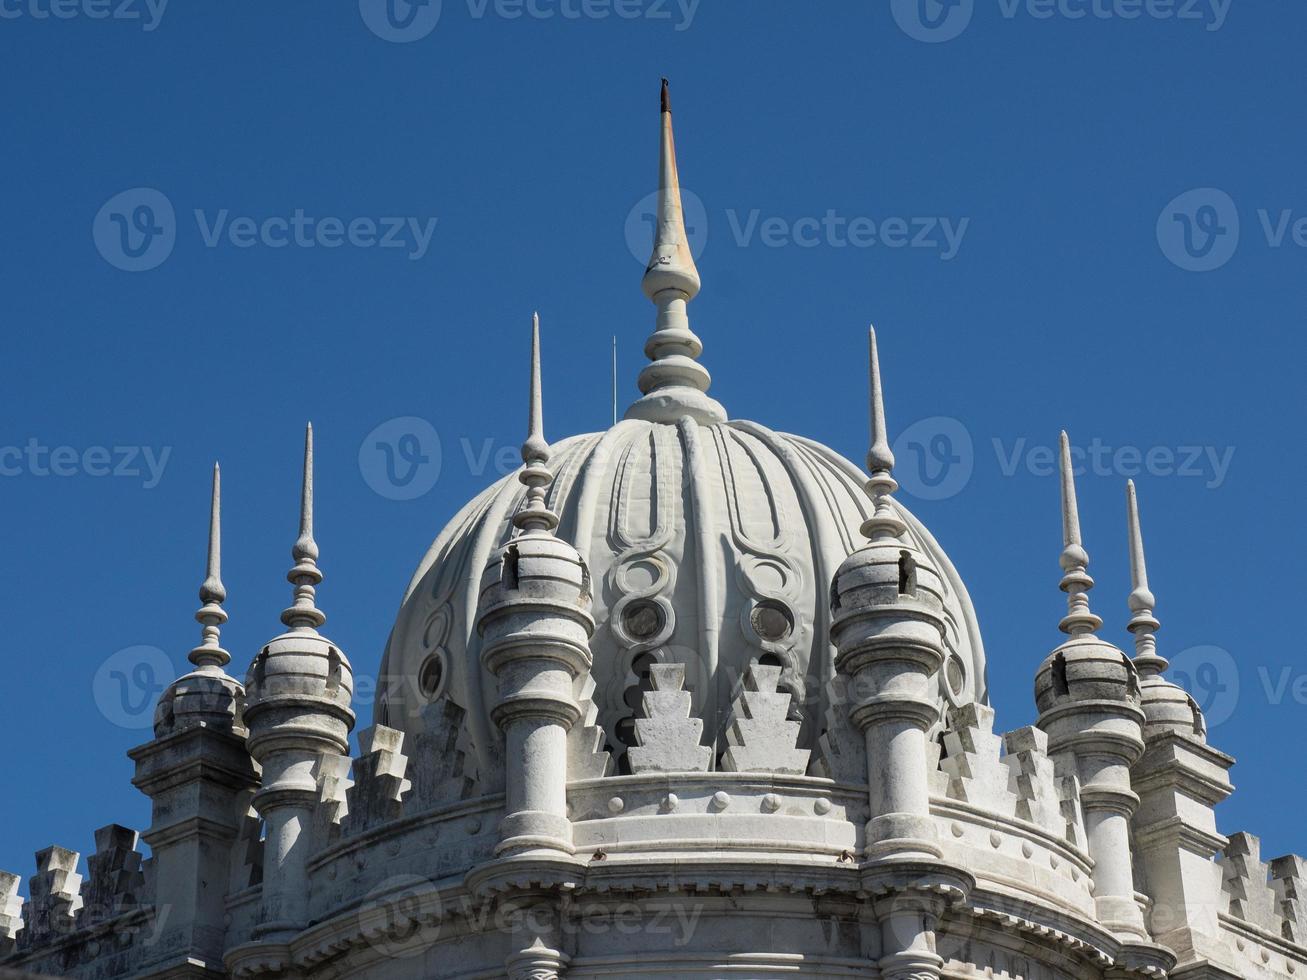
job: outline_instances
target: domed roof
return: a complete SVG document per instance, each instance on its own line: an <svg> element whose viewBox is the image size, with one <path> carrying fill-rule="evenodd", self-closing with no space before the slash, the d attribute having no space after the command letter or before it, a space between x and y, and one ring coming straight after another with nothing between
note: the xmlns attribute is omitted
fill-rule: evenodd
<svg viewBox="0 0 1307 980"><path fill-rule="evenodd" d="M831 583L842 561L867 542L860 529L872 510L861 469L817 442L730 418L708 394L710 375L698 361L703 345L690 329L687 306L701 285L684 229L668 99L661 107L660 179L653 250L642 287L657 309L655 330L644 347L650 361L637 379L642 395L609 431L566 439L549 449L548 510L561 519L556 533L574 547L588 567L593 594L593 689L577 693L593 699L609 747L619 753L632 742L633 719L652 662L680 664L708 745L723 742L735 686L754 661L782 668L781 686L793 693L792 713L803 721L799 744L811 748L824 727L835 652L829 641ZM466 712L466 738L483 772L495 771L500 737L490 719L496 684L480 662L481 642L476 632L478 588L485 565L510 537L527 492L516 474L505 477L468 504L435 540L411 581L385 653L375 705L375 720L414 735L421 731L421 709L444 695ZM953 565L926 529L900 503L889 501L915 545L938 571L942 585L947 660L939 673L940 699L955 705L986 698L984 651L971 602Z"/></svg>
<svg viewBox="0 0 1307 980"><path fill-rule="evenodd" d="M858 529L871 512L860 469L826 446L740 419L705 425L688 418L675 424L626 419L604 433L576 436L552 447L549 509L560 516L559 535L574 546L590 567L596 632L591 644L600 721L616 749L637 701L639 657L687 664L687 682L708 738L715 738L728 713L733 684L755 659L784 666L783 682L804 705L805 742L821 727L834 653L828 641L830 582L841 562L864 543ZM508 540L526 494L516 475L507 476L469 503L438 536L411 581L387 648L375 708L377 721L416 734L422 706L444 692L468 712L469 735L480 754L498 735L487 720L496 693L479 660L480 645L474 629L480 577L489 557ZM914 543L940 570L944 586L952 701L986 700L984 652L972 604L951 561L919 521L895 502Z"/></svg>

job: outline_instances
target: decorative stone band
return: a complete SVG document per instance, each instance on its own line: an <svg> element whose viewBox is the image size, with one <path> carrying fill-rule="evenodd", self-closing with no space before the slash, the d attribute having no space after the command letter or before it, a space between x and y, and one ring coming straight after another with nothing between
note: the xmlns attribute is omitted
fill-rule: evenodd
<svg viewBox="0 0 1307 980"><path fill-rule="evenodd" d="M858 727L864 729L878 724L901 721L923 729L927 728L938 720L939 712L937 705L930 700L911 697L895 692L868 697L858 701L850 711L850 719Z"/></svg>
<svg viewBox="0 0 1307 980"><path fill-rule="evenodd" d="M1070 750L1080 753L1098 753L1122 757L1132 764L1142 756L1144 745L1140 732L1144 719L1143 710L1133 703L1114 700L1080 700L1065 702L1041 712L1038 725L1049 735L1049 754Z"/></svg>
<svg viewBox="0 0 1307 980"><path fill-rule="evenodd" d="M521 691L513 694L501 694L501 700L492 708L491 715L493 722L502 727L520 719L534 719L569 729L581 718L581 708L564 694L555 696L545 692L535 691Z"/></svg>
<svg viewBox="0 0 1307 980"><path fill-rule="evenodd" d="M1091 783L1081 786L1080 795L1082 806L1099 811L1115 813L1128 818L1135 812L1139 805L1140 799L1135 793L1128 789L1114 785L1099 783Z"/></svg>

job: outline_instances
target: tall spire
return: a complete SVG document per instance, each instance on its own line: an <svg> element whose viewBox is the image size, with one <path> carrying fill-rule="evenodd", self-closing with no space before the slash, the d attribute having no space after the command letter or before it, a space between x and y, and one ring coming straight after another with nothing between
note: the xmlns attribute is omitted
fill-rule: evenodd
<svg viewBox="0 0 1307 980"><path fill-rule="evenodd" d="M1068 613L1059 624L1060 630L1073 636L1095 632L1101 626L1102 620L1090 610L1088 595L1094 583L1088 572L1089 556L1082 544L1081 532L1069 439L1066 432L1062 431L1060 437L1060 462L1063 547L1060 558L1060 565L1064 573L1059 587L1068 594Z"/></svg>
<svg viewBox="0 0 1307 980"><path fill-rule="evenodd" d="M673 423L686 415L706 424L726 420L725 408L706 395L712 380L708 372L698 361L703 345L689 327L687 305L700 290L701 282L690 247L685 222L674 141L668 81L663 78L660 101L660 173L655 205L653 250L642 281L643 292L657 307L656 328L644 346L651 363L642 370L637 381L643 396L629 408L626 417Z"/></svg>
<svg viewBox="0 0 1307 980"><path fill-rule="evenodd" d="M209 536L208 543L206 575L198 593L202 605L194 617L203 627L201 645L190 651L189 660L197 667L224 667L231 659L229 653L220 647L220 629L229 617L221 605L226 597L226 591L221 579L221 478L219 465L215 462L212 478Z"/></svg>
<svg viewBox="0 0 1307 980"><path fill-rule="evenodd" d="M871 476L865 488L874 505L874 513L861 525L861 532L872 541L900 537L906 530L906 526L893 510L890 499L898 486L892 475L895 459L888 440L876 336L874 326L869 328L869 388L871 441L867 457L867 466Z"/></svg>
<svg viewBox="0 0 1307 980"><path fill-rule="evenodd" d="M541 377L539 334L539 317L537 312L532 319L530 384L529 396L528 435L521 448L521 457L525 466L519 477L521 483L527 487L527 498L524 507L513 518L514 525L522 531L551 531L559 524L559 518L546 506L546 493L554 479L546 464L550 458L550 450L543 433Z"/></svg>
<svg viewBox="0 0 1307 980"><path fill-rule="evenodd" d="M319 551L313 536L313 427L309 422L306 427L301 498L299 535L292 549L292 558L296 563L286 577L295 586L293 605L281 614L282 623L294 629L314 629L325 622L327 616L315 606L316 587L324 578L317 564Z"/></svg>
<svg viewBox="0 0 1307 980"><path fill-rule="evenodd" d="M1127 508L1132 591L1128 598L1128 605L1133 615L1127 627L1134 636L1136 649L1135 660L1142 678L1161 674L1168 665L1168 661L1157 653L1155 633L1161 626L1154 614L1155 598L1149 587L1135 483L1131 479L1127 484Z"/></svg>

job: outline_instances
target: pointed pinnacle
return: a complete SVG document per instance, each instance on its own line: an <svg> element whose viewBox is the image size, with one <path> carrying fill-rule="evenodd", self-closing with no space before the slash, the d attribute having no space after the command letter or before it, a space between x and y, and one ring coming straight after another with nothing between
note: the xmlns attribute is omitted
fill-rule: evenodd
<svg viewBox="0 0 1307 980"><path fill-rule="evenodd" d="M521 458L525 464L534 461L547 462L549 456L548 445L543 435L542 393L540 355L539 314L534 313L532 322L528 425L528 436L521 448Z"/></svg>
<svg viewBox="0 0 1307 980"><path fill-rule="evenodd" d="M559 519L546 505L547 491L553 481L553 476L546 465L550 457L549 447L543 436L543 421L540 347L539 316L535 314L532 321L530 386L528 436L521 449L521 456L525 465L519 475L519 480L527 489L526 500L522 508L513 518L514 526L523 531L551 531L559 524Z"/></svg>
<svg viewBox="0 0 1307 980"><path fill-rule="evenodd" d="M669 81L665 76L661 80L661 86L660 109L661 113L671 113L671 106L669 88Z"/></svg>
<svg viewBox="0 0 1307 980"><path fill-rule="evenodd" d="M1083 547L1069 438L1063 430L1060 436L1060 470L1063 541L1060 563L1064 573L1059 587L1067 594L1068 612L1058 626L1062 631L1072 635L1093 633L1101 626L1102 620L1090 610L1088 594L1094 583L1088 572L1089 555Z"/></svg>
<svg viewBox="0 0 1307 980"><path fill-rule="evenodd" d="M1161 625L1154 615L1155 599L1149 587L1135 483L1131 479L1127 484L1127 509L1132 590L1128 598L1128 605L1133 615L1126 628L1135 636L1136 660L1142 677L1162 673L1168 665L1166 660L1157 654L1155 634Z"/></svg>
<svg viewBox="0 0 1307 980"><path fill-rule="evenodd" d="M194 617L203 626L201 644L190 652L188 659L199 668L213 667L222 668L230 661L230 654L220 646L220 629L229 617L220 604L226 599L226 591L221 580L221 481L219 465L215 463L212 480L206 576L198 592L202 605Z"/></svg>
<svg viewBox="0 0 1307 980"><path fill-rule="evenodd" d="M876 336L874 326L869 328L870 413L871 442L867 458L868 469L871 473L882 472L892 472L895 464L895 459L888 440Z"/></svg>
<svg viewBox="0 0 1307 980"><path fill-rule="evenodd" d="M221 477L219 465L215 462L212 477L210 522L207 557L206 577L201 586L199 596L203 603L222 603L226 597L226 591L221 579Z"/></svg>
<svg viewBox="0 0 1307 980"><path fill-rule="evenodd" d="M326 615L316 607L316 587L324 578L317 564L319 550L314 538L313 523L313 436L312 423L306 425L300 515L300 533L291 551L295 564L287 574L287 579L295 586L293 605L282 612L281 621L292 629L315 628L325 623Z"/></svg>
<svg viewBox="0 0 1307 980"><path fill-rule="evenodd" d="M673 289L678 291L691 300L700 290L701 282L689 244L685 226L667 83L664 78L662 95L659 186L656 204L654 246L642 283L645 294L652 300L663 290Z"/></svg>

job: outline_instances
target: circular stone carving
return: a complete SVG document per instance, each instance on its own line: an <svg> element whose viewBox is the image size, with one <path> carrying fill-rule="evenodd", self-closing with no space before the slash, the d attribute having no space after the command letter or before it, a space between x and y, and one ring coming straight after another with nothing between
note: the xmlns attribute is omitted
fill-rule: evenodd
<svg viewBox="0 0 1307 980"><path fill-rule="evenodd" d="M663 802L663 807L666 812L673 812L678 808L680 800L674 793L668 793Z"/></svg>
<svg viewBox="0 0 1307 980"><path fill-rule="evenodd" d="M960 823L954 822L951 825L951 832L955 838L961 838L964 834L964 829Z"/></svg>
<svg viewBox="0 0 1307 980"><path fill-rule="evenodd" d="M622 614L622 625L625 632L632 639L638 641L648 641L658 635L665 625L664 612L657 603L646 601L639 601L629 604Z"/></svg>
<svg viewBox="0 0 1307 980"><path fill-rule="evenodd" d="M427 701L435 701L443 692L447 675L445 650L437 649L424 661L419 671L418 678L419 688L422 695Z"/></svg>
<svg viewBox="0 0 1307 980"><path fill-rule="evenodd" d="M772 793L768 793L762 798L761 807L764 812L773 813L777 811L781 805L781 801L778 795Z"/></svg>
<svg viewBox="0 0 1307 980"><path fill-rule="evenodd" d="M790 610L781 603L773 600L765 600L757 604L750 613L750 624L760 638L769 642L781 642L793 632L794 618Z"/></svg>
<svg viewBox="0 0 1307 980"><path fill-rule="evenodd" d="M814 804L814 809L817 814L824 815L830 812L832 808L831 802L827 799L823 798L818 798Z"/></svg>
<svg viewBox="0 0 1307 980"><path fill-rule="evenodd" d="M610 812L615 815L620 813L624 810L625 806L624 802L621 797L615 796L610 798L607 805Z"/></svg>
<svg viewBox="0 0 1307 980"><path fill-rule="evenodd" d="M725 791L717 791L712 798L712 803L715 808L720 810L728 807L731 802L731 797Z"/></svg>

